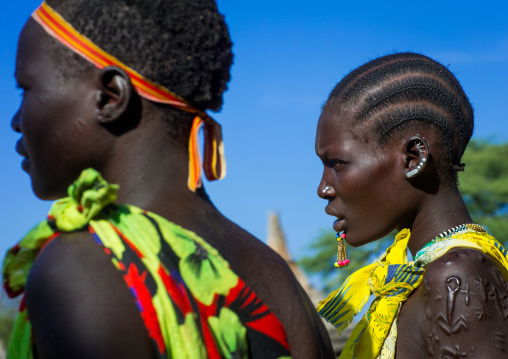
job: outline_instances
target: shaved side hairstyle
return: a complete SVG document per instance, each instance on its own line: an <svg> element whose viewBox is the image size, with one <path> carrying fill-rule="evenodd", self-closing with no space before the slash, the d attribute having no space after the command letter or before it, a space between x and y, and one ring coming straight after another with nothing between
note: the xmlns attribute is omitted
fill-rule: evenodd
<svg viewBox="0 0 508 359"><path fill-rule="evenodd" d="M399 53L375 59L354 70L338 83L329 96L325 108L351 113L353 122L363 126L367 125L377 136L381 146L402 131L429 126L440 134L445 157L438 160L437 164L447 180L456 184L458 171L463 170L464 166L461 162L461 158L473 132L474 122L473 109L459 82L449 70L439 63L423 55L412 53Z"/></svg>
<svg viewBox="0 0 508 359"><path fill-rule="evenodd" d="M46 0L48 4L60 14L78 31L104 50L147 78L163 86L185 99L197 109L217 111L221 109L223 101L222 96L230 79L230 67L233 61L232 46L227 25L218 10L216 0ZM51 42L48 55L56 55L62 64L62 74L67 77L80 75L94 66L53 39L49 39ZM187 142L193 115L168 106L154 103L163 113L170 125L169 131L173 138L183 144Z"/></svg>

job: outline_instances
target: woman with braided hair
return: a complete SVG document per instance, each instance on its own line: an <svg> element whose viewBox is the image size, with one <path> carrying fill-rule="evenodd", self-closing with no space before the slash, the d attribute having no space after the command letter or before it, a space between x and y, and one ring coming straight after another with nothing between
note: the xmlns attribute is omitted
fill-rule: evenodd
<svg viewBox="0 0 508 359"><path fill-rule="evenodd" d="M15 148L23 158L22 167L29 174L34 192L40 199L55 200L48 216L7 253L3 265L4 287L10 296L24 295L8 348L8 359L105 358L139 359L144 358L331 358L334 354L322 322L284 260L258 240L222 215L211 201L203 187L198 135L201 127L205 130L203 168L208 180L220 179L226 174L220 125L205 112L219 110L230 75L232 56L228 29L213 0L47 0L31 15L19 38L15 76L24 98L10 125L21 136Z"/></svg>
<svg viewBox="0 0 508 359"><path fill-rule="evenodd" d="M459 82L447 68L425 56L412 53L399 53L376 59L354 70L336 85L324 106L317 126L316 151L324 166L322 178L318 188L318 195L327 201L326 213L336 218L333 227L336 232L339 246L336 267L348 265L343 241L357 247L379 239L397 229L396 241L376 261L350 275L343 285L319 304L318 313L340 330L345 329L373 293L374 299L368 311L354 329L340 358L505 358L508 350L508 252L479 225L473 223L458 189L456 172L464 170L461 158L473 131L473 110ZM413 262L407 259L407 248L411 251Z"/></svg>

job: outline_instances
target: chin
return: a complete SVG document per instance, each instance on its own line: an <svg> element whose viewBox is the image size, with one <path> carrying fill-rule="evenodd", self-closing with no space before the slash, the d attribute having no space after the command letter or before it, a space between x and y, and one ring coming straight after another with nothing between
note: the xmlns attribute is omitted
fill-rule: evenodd
<svg viewBox="0 0 508 359"><path fill-rule="evenodd" d="M372 236L360 234L358 236L353 233L348 232L346 235L346 239L345 240L348 245L355 248L360 247L380 239L384 237L385 236Z"/></svg>
<svg viewBox="0 0 508 359"><path fill-rule="evenodd" d="M360 247L370 242L371 241L349 241L346 237L346 243L351 246L351 247L356 248Z"/></svg>
<svg viewBox="0 0 508 359"><path fill-rule="evenodd" d="M32 178L32 190L36 197L42 200L48 201L52 201L57 200L64 197L67 197L67 193L66 189L64 190L60 190L56 189L54 185L52 186L45 185L37 181Z"/></svg>
<svg viewBox="0 0 508 359"><path fill-rule="evenodd" d="M358 238L354 233L352 235L349 231L346 235L345 242L352 247L356 248L359 247L360 247L367 243L367 242Z"/></svg>

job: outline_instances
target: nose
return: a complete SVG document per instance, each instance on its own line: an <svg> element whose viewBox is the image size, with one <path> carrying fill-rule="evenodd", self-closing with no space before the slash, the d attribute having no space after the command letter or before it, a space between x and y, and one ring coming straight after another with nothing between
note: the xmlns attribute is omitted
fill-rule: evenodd
<svg viewBox="0 0 508 359"><path fill-rule="evenodd" d="M14 115L11 120L11 127L14 131L19 133L21 132L20 121L20 111L18 110Z"/></svg>
<svg viewBox="0 0 508 359"><path fill-rule="evenodd" d="M320 198L328 200L332 200L336 195L335 189L325 180L323 176L317 189L317 194Z"/></svg>

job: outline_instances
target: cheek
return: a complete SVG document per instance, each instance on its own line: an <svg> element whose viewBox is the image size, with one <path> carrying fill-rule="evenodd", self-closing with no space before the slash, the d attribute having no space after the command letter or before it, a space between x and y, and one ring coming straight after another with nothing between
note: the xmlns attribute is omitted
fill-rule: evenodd
<svg viewBox="0 0 508 359"><path fill-rule="evenodd" d="M394 179L393 173L393 169L385 163L369 162L363 166L355 168L353 172L348 173L341 182L341 197L351 220L363 222L369 225L379 224L380 225L384 222L391 222L390 217L396 208L397 200L399 196Z"/></svg>
<svg viewBox="0 0 508 359"><path fill-rule="evenodd" d="M64 141L65 137L61 132L65 124L62 118L52 117L55 108L48 105L41 106L41 101L34 100L34 97L29 97L25 99L22 110L20 122L24 143L30 158L30 168L28 172L30 176L33 190L37 197L44 200L53 200L66 195L66 188L60 183L63 177L62 168L69 164L65 159L66 155Z"/></svg>
<svg viewBox="0 0 508 359"><path fill-rule="evenodd" d="M36 91L27 91L20 110L20 124L23 134L28 136L29 135L33 137L40 133L44 133L44 129L52 125L53 121L48 118L48 112L51 111L51 106L49 106L50 100L47 95L42 95Z"/></svg>

